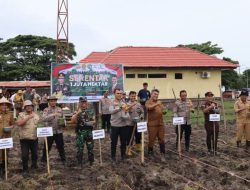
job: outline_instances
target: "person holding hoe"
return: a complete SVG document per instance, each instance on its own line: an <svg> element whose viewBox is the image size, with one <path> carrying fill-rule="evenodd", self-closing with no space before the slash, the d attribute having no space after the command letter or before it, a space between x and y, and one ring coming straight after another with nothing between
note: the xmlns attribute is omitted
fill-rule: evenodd
<svg viewBox="0 0 250 190"><path fill-rule="evenodd" d="M29 150L31 151L32 164L31 167L32 169L36 169L38 168L37 164L38 154L37 155L38 147L38 141L36 129L40 118L39 118L38 114L34 112L34 106L30 100L26 100L24 103L24 112L21 112L18 117L16 124L20 127L19 132L20 141L21 147L22 160L23 170L23 174L27 174L29 170L28 170Z"/></svg>
<svg viewBox="0 0 250 190"><path fill-rule="evenodd" d="M5 97L2 97L0 100L0 138L7 138L11 137L11 129L13 128L14 122L13 114L10 111L10 109L12 105ZM0 151L0 177L4 177L5 171L5 150L3 149L1 150Z"/></svg>
<svg viewBox="0 0 250 190"><path fill-rule="evenodd" d="M82 166L84 144L86 144L88 152L88 156L89 164L92 165L94 161L94 154L93 152L94 144L92 132L95 124L96 123L95 118L94 110L88 108L88 104L87 99L86 97L80 97L79 100L79 108L77 112L73 115L71 119L72 123L76 123L76 130L75 128L76 136L77 158L79 164Z"/></svg>

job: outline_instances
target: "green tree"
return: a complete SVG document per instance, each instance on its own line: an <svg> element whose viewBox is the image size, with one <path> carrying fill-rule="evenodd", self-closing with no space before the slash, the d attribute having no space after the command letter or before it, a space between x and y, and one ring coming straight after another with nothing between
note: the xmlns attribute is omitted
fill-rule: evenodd
<svg viewBox="0 0 250 190"><path fill-rule="evenodd" d="M56 40L54 39L42 36L26 35L19 35L14 38L9 39L5 42L0 43L0 64L1 68L0 80L10 81L15 80L49 80L51 71L51 63L56 61ZM69 43L69 58L71 61L76 54L73 43Z"/></svg>

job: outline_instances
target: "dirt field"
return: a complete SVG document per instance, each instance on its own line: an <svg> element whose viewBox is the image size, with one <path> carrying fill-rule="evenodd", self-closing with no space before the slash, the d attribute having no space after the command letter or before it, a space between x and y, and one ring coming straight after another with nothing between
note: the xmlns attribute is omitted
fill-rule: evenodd
<svg viewBox="0 0 250 190"><path fill-rule="evenodd" d="M148 158L146 153L145 164L141 165L140 160L140 154L135 151L133 156L124 162L120 162L119 151L119 147L117 156L119 161L117 166L112 166L110 160L110 141L108 135L102 142L103 166L99 166L99 144L97 140L95 143L95 164L91 167L86 160L87 158L85 153L85 163L82 168L78 166L75 157L76 153L75 146L75 137L72 131L65 132L65 141L67 161L65 167L60 161L56 150L54 146L50 154L51 168L51 176L47 175L46 165L39 162L39 168L35 171L30 171L29 176L24 178L21 174L20 148L18 140L15 142L14 147L10 152L9 167L9 177L8 181L1 181L0 185L0 189L54 189L58 190L69 189L115 189L119 190L132 189L180 189L191 190L206 189L245 190L250 189L250 152L245 152L243 147L238 149L234 145L234 126L231 122L229 129L229 137L226 145L222 140L226 140L225 134L221 128L218 155L216 156L207 155L205 140L205 132L203 127L194 127L192 132L190 153L184 153L180 158L176 151L175 146L175 134L172 126L166 126L166 146L167 150L166 157L166 162L161 162L157 144L155 148L155 154L153 158ZM39 159L41 154L43 140L39 140Z"/></svg>

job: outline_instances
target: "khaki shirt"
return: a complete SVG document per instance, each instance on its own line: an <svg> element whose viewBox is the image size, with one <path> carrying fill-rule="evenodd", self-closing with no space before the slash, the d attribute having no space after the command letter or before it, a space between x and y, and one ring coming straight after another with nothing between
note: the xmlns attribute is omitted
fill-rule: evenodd
<svg viewBox="0 0 250 190"><path fill-rule="evenodd" d="M39 121L39 117L38 114L34 113L34 117L28 120L24 125L19 127L19 135L20 139L28 139L33 140L37 139L37 126ZM27 116L28 118L28 114L25 112L21 112L18 117L18 120L22 120L26 118Z"/></svg>
<svg viewBox="0 0 250 190"><path fill-rule="evenodd" d="M135 124L133 120L133 118L137 117L141 118L142 117L143 119L144 115L144 111L142 105L140 103L136 103L136 105L132 106L129 110L130 119L127 121L127 125L130 126L134 126ZM128 106L130 106L134 104L134 101L133 103L129 101L128 104Z"/></svg>
<svg viewBox="0 0 250 190"><path fill-rule="evenodd" d="M234 105L234 111L235 109L236 115L236 119L238 123L250 123L250 117L248 117L248 113L250 112L250 102L248 101L247 100L244 104L240 99L236 101ZM238 112L236 112L239 109L243 109L241 108L245 108L245 109Z"/></svg>
<svg viewBox="0 0 250 190"><path fill-rule="evenodd" d="M146 103L145 105L148 111L148 126L151 127L159 127L164 125L163 118L163 111L164 107L162 103L158 100L161 104L151 109L148 108L156 103L151 100L153 99L149 99Z"/></svg>
<svg viewBox="0 0 250 190"><path fill-rule="evenodd" d="M109 107L111 104L111 100L108 98L104 98L103 96L103 98L99 100L99 113L106 115L104 114L110 114Z"/></svg>
<svg viewBox="0 0 250 190"><path fill-rule="evenodd" d="M178 117L184 117L184 122L188 124L186 125L190 125L191 123L190 114L192 107L192 101L188 99L185 101L177 100L175 103L173 110L174 113L177 114Z"/></svg>
<svg viewBox="0 0 250 190"><path fill-rule="evenodd" d="M62 109L59 107L51 108L53 107L49 107L45 109L44 110L42 118L45 123L47 127L52 127L53 131L53 135L54 134L62 133L63 131L62 127L60 127L58 126L58 122L59 116L54 116L53 114L57 113L61 114L61 117L63 117Z"/></svg>
<svg viewBox="0 0 250 190"><path fill-rule="evenodd" d="M4 133L3 129L4 127L8 127L14 124L14 121L13 114L12 114L9 112L0 112L0 138L7 138L11 136L11 133Z"/></svg>

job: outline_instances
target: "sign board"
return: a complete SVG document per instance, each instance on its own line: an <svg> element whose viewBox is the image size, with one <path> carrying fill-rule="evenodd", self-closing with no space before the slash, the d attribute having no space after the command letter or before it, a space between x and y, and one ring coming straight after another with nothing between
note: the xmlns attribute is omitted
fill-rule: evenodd
<svg viewBox="0 0 250 190"><path fill-rule="evenodd" d="M2 138L4 139L0 139L0 149L14 148L13 147L13 138Z"/></svg>
<svg viewBox="0 0 250 190"><path fill-rule="evenodd" d="M79 97L83 96L87 97L88 101L92 102L97 101L103 97L103 93L107 91L111 94L113 94L113 90L116 88L123 90L123 64L111 64L93 63L79 64L81 63L73 64L66 63L64 64L60 64L52 63L51 84L51 94L56 96L58 99L58 103L75 103L79 101Z"/></svg>
<svg viewBox="0 0 250 190"><path fill-rule="evenodd" d="M209 121L220 121L220 114L210 114L209 117Z"/></svg>
<svg viewBox="0 0 250 190"><path fill-rule="evenodd" d="M147 130L147 122L138 122L137 125L137 130L140 134L142 132L146 132Z"/></svg>
<svg viewBox="0 0 250 190"><path fill-rule="evenodd" d="M184 124L184 117L173 117L173 125L180 125Z"/></svg>
<svg viewBox="0 0 250 190"><path fill-rule="evenodd" d="M105 133L104 129L100 129L102 130L93 130L92 133L94 141L96 139L106 138L105 137Z"/></svg>
<svg viewBox="0 0 250 190"><path fill-rule="evenodd" d="M37 137L42 137L53 136L53 131L52 127L43 127L41 128L37 128Z"/></svg>

